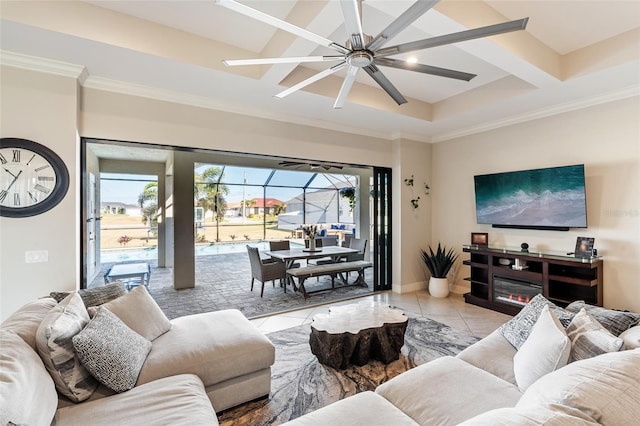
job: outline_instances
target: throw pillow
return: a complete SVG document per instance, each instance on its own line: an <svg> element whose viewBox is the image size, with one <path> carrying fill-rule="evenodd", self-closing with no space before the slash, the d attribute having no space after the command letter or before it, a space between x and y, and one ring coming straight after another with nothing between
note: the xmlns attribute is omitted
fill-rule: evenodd
<svg viewBox="0 0 640 426"><path fill-rule="evenodd" d="M4 323L0 335L0 425L50 425L54 420L58 403L58 397L53 380L36 351L18 335L4 329Z"/></svg>
<svg viewBox="0 0 640 426"><path fill-rule="evenodd" d="M95 316L81 333L77 334L73 339L73 345L80 359L85 366L101 383L117 392L122 392L133 388L141 369L152 346L151 342L133 331L114 315L106 309L100 308Z"/></svg>
<svg viewBox="0 0 640 426"><path fill-rule="evenodd" d="M89 398L95 390L99 384L83 366L74 351L72 340L89 322L89 317L81 298L77 293L72 293L55 307L45 316L36 333L36 349L53 380L58 391L74 402L80 402Z"/></svg>
<svg viewBox="0 0 640 426"><path fill-rule="evenodd" d="M503 337L518 350L526 340L531 330L538 318L542 309L545 305L549 305L550 308L564 327L568 326L574 314L566 311L552 303L539 293L530 300L528 304L524 306L520 312L509 321L501 326L499 330Z"/></svg>
<svg viewBox="0 0 640 426"><path fill-rule="evenodd" d="M593 357L604 353L613 352L620 350L623 344L623 340L614 336L597 321L587 313L583 307L576 315L567 329L567 335L572 343L570 362Z"/></svg>
<svg viewBox="0 0 640 426"><path fill-rule="evenodd" d="M529 387L516 404L516 408L544 407L570 407L604 425L637 425L640 415L640 349L626 351L612 352L572 363L545 376Z"/></svg>
<svg viewBox="0 0 640 426"><path fill-rule="evenodd" d="M562 325L557 318L550 310L549 305L544 305L539 317L532 329L528 337L514 357L514 373L519 389L524 391L541 377L566 365L570 355L571 343Z"/></svg>
<svg viewBox="0 0 640 426"><path fill-rule="evenodd" d="M80 295L86 307L97 306L115 299L127 293L123 283L119 282L114 282L103 286L86 289L82 289L77 291ZM59 302L68 296L71 292L53 292L49 295Z"/></svg>
<svg viewBox="0 0 640 426"><path fill-rule="evenodd" d="M628 350L638 348L640 348L640 326L636 326L627 330L618 336L624 342L623 349Z"/></svg>
<svg viewBox="0 0 640 426"><path fill-rule="evenodd" d="M95 316L99 308L103 308L107 309L134 331L149 340L152 341L169 330L172 327L170 322L156 302L149 294L144 286L137 286L133 290L121 297L96 307L87 308L91 317Z"/></svg>
<svg viewBox="0 0 640 426"><path fill-rule="evenodd" d="M640 314L631 312L626 312L613 310L587 304L583 301L575 301L568 305L566 309L571 312L577 313L583 308L605 328L611 332L615 336L619 336L621 333L634 326L640 324Z"/></svg>

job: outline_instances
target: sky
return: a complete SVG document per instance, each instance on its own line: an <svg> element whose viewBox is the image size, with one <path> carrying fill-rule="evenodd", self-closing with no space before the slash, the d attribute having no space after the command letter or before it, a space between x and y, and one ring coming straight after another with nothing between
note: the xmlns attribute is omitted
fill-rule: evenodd
<svg viewBox="0 0 640 426"><path fill-rule="evenodd" d="M264 195L262 185L271 175L272 169L245 168L226 166L224 173L224 181L229 183L228 187L231 192L226 197L227 203L237 203L244 199L260 198ZM134 205L138 205L138 197L149 182L155 180L155 176L129 175L119 175L102 173L101 178L101 202L121 202ZM280 185L289 187L267 187L266 198L275 198L285 202L301 193L301 187L307 185L315 173L311 172L290 170L280 170L271 176L270 185ZM332 182L344 182L348 178L343 175L331 174L324 176L320 173L312 182L311 186L321 188L331 186ZM200 173L210 165L197 165L196 172ZM104 178L111 178L116 177L130 180L113 180ZM243 192L243 182L248 183ZM261 186L251 186L253 184Z"/></svg>

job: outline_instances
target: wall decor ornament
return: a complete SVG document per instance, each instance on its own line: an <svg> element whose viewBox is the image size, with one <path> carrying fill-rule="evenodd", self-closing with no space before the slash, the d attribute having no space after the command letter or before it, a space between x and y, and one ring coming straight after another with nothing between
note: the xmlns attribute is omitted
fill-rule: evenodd
<svg viewBox="0 0 640 426"><path fill-rule="evenodd" d="M429 195L430 193L430 186L425 182L424 184L425 194Z"/></svg>
<svg viewBox="0 0 640 426"><path fill-rule="evenodd" d="M412 174L410 178L408 178L404 179L404 183L408 186L413 186L414 184L414 175Z"/></svg>
<svg viewBox="0 0 640 426"><path fill-rule="evenodd" d="M415 199L411 199L410 201L414 209L417 209L419 206L419 202L420 198L419 196Z"/></svg>

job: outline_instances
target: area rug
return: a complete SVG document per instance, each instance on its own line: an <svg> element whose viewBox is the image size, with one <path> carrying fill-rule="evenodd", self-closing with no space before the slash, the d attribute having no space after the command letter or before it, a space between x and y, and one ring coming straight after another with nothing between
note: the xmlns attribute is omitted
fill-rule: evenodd
<svg viewBox="0 0 640 426"><path fill-rule="evenodd" d="M421 364L443 356L454 355L480 339L463 332L455 330L441 323L423 317L409 318L405 338L405 342L399 359L387 365L374 361L362 367L352 366L344 370L337 370L320 364L310 350L309 345L310 324L304 325L272 333L267 335L276 347L276 359L272 369L272 390L270 398L248 403L221 413L219 420L221 426L264 425L278 425L357 393L373 389L401 373Z"/></svg>

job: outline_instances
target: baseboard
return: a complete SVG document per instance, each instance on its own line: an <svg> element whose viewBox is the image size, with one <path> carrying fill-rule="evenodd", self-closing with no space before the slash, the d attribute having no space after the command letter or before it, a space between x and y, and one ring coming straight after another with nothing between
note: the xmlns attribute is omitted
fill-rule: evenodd
<svg viewBox="0 0 640 426"><path fill-rule="evenodd" d="M423 290L427 289L427 283L424 281L420 281L418 282L404 284L396 286L397 285L392 285L392 291L400 294L414 292L414 291Z"/></svg>

